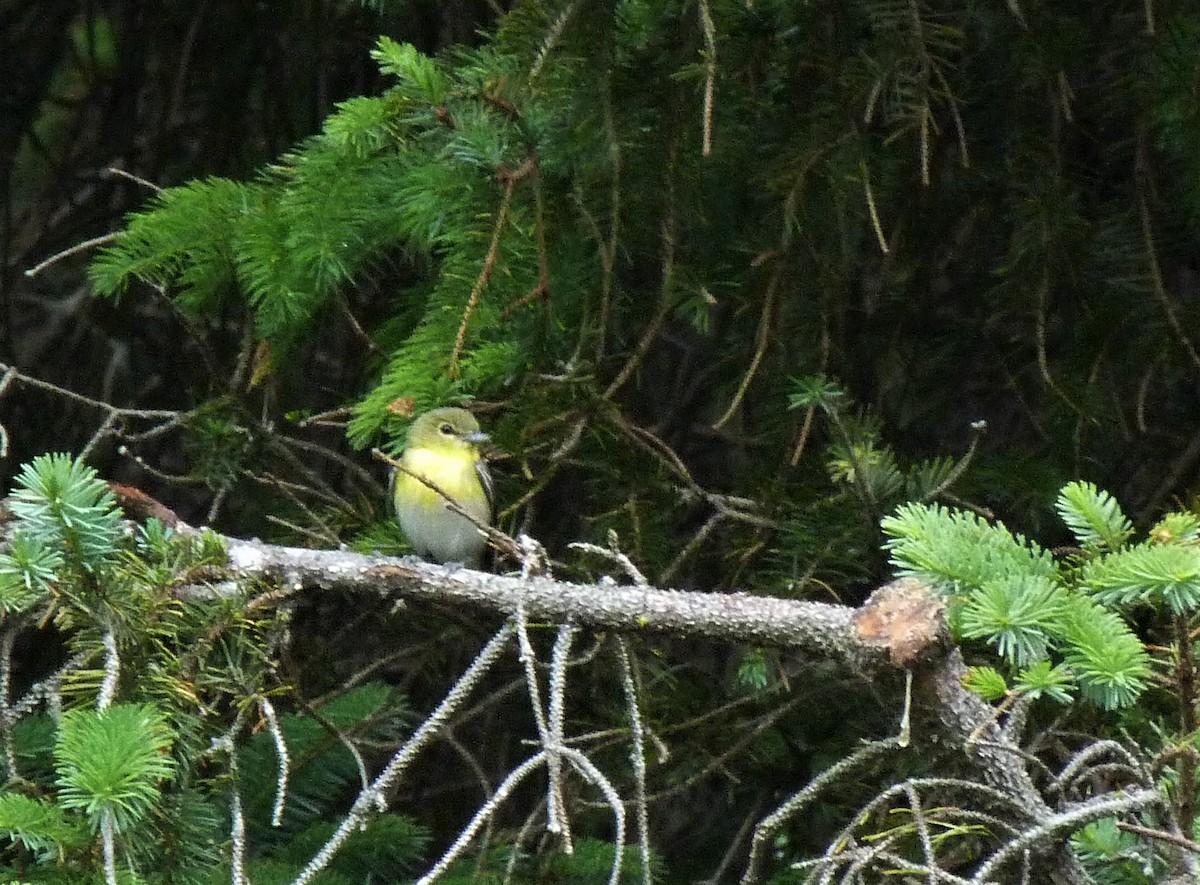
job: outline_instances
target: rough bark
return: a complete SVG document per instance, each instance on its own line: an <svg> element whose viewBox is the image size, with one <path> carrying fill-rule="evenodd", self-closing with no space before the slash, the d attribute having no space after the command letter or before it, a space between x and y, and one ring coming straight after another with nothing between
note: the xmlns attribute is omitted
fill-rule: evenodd
<svg viewBox="0 0 1200 885"><path fill-rule="evenodd" d="M658 633L774 646L846 668L846 672L879 685L901 686L904 669L913 672L914 743L939 757L951 754L967 775L1014 798L1028 816L1020 824L1037 827L1056 817L1029 777L1021 752L996 724L991 707L961 685L965 667L959 651L946 634L942 603L925 584L908 577L883 586L859 609L839 605L762 597L741 593L715 594L603 583L588 586L537 575L526 579L429 564L419 560L277 546L227 538L233 582L213 588L192 588L192 594L232 591L248 579L277 584L284 594L331 588L391 595L402 598L460 604L511 616L521 607L529 619L570 622L582 628ZM1065 885L1088 881L1064 842L1059 842L1044 860L1049 881ZM896 692L897 712L904 701Z"/></svg>

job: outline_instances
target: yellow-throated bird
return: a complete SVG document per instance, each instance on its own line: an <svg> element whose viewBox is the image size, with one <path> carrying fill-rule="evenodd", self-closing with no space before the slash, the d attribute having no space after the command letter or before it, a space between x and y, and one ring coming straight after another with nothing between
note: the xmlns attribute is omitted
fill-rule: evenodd
<svg viewBox="0 0 1200 885"><path fill-rule="evenodd" d="M407 443L399 462L408 470L433 482L479 523L491 524L494 491L489 472L479 446L488 440L471 413L462 408L446 407L432 410L420 415L409 428ZM443 497L409 473L397 471L394 479L393 498L400 525L418 555L444 563L455 562L478 568L486 545L485 538L478 528L460 514L453 511Z"/></svg>

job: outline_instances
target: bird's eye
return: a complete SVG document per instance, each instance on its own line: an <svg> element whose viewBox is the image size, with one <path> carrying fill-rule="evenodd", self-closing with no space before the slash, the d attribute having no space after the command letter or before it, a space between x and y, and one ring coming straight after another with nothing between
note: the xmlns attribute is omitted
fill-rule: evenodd
<svg viewBox="0 0 1200 885"><path fill-rule="evenodd" d="M454 434L454 427L449 423L443 423L439 429L441 433L448 436Z"/></svg>

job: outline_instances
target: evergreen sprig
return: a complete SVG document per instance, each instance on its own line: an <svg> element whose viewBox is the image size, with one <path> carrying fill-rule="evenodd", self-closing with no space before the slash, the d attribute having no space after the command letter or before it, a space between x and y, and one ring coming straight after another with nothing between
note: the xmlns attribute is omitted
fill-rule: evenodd
<svg viewBox="0 0 1200 885"><path fill-rule="evenodd" d="M0 552L0 612L18 612L30 607L45 597L64 563L63 555L44 540L18 531L12 538L6 551Z"/></svg>
<svg viewBox="0 0 1200 885"><path fill-rule="evenodd" d="M989 666L974 666L969 668L967 674L963 679L964 686L968 689L986 700L997 701L1005 697L1009 689L1006 679L996 668Z"/></svg>
<svg viewBox="0 0 1200 885"><path fill-rule="evenodd" d="M1007 578L990 581L968 594L959 614L960 633L968 639L985 639L1005 659L1023 667L1042 661L1047 655L1047 645L1066 603L1064 589L1045 576L1015 575Z"/></svg>
<svg viewBox="0 0 1200 885"><path fill-rule="evenodd" d="M1118 615L1079 595L1069 595L1059 634L1062 639L1064 659L1075 675L1085 697L1101 706L1109 709L1126 706L1134 702L1149 683L1151 675L1149 658L1143 644Z"/></svg>
<svg viewBox="0 0 1200 885"><path fill-rule="evenodd" d="M1167 514L1148 532L1150 542L1161 544L1194 542L1200 539L1200 517L1193 513L1185 511L1176 511Z"/></svg>
<svg viewBox="0 0 1200 885"><path fill-rule="evenodd" d="M99 567L115 555L124 530L121 513L109 488L90 466L65 454L51 454L38 457L22 467L11 497L11 508L20 521L20 530L35 543L58 552L73 567L91 571ZM35 556L44 571L53 560L53 555L27 547L26 552ZM30 588L39 579L29 573Z"/></svg>
<svg viewBox="0 0 1200 885"><path fill-rule="evenodd" d="M125 831L141 821L151 812L160 796L162 782L173 774L176 766L168 753L175 737L162 714L151 705L121 703L102 710L78 709L69 711L63 716L55 749L61 807L83 811L93 828L98 830L104 818L111 819L117 832Z"/></svg>
<svg viewBox="0 0 1200 885"><path fill-rule="evenodd" d="M14 792L0 793L0 833L31 852L41 860L53 860L61 852L67 849L80 847L87 842L88 833L68 819L61 806L49 801L37 799Z"/></svg>
<svg viewBox="0 0 1200 885"><path fill-rule="evenodd" d="M1055 579L1058 569L1049 553L1021 535L1011 532L1002 525L989 523L976 514L949 509L939 505L905 504L881 521L882 528L888 539L885 544L894 565L900 574L922 576L947 594L958 594L982 587L991 582L1015 578Z"/></svg>
<svg viewBox="0 0 1200 885"><path fill-rule="evenodd" d="M893 565L900 573L921 577L952 598L950 618L952 629L965 638L987 641L1014 669L1023 670L1024 687L1061 701L1068 697L1072 678L1086 699L1107 709L1133 704L1150 680L1149 658L1142 644L1122 618L1104 606L1105 598L1093 598L1068 588L1048 551L1001 525L988 524L977 515L936 506L908 504L882 521ZM1096 558L1087 569L1100 568L1106 560L1125 558L1130 551L1119 551ZM1040 668L1054 653L1061 656L1070 673L1056 667ZM1142 587L1137 593L1152 593L1154 588Z"/></svg>
<svg viewBox="0 0 1200 885"><path fill-rule="evenodd" d="M1151 544L1147 543L1120 550L1087 563L1081 577L1081 585L1099 603L1106 606L1129 607L1137 605L1166 606L1175 614L1184 615L1195 613L1200 606L1200 548L1191 544Z"/></svg>
<svg viewBox="0 0 1200 885"><path fill-rule="evenodd" d="M1019 671L1014 680L1014 686L1021 694L1032 698L1047 697L1059 703L1069 704L1077 688L1077 680L1070 668L1062 664L1054 664L1048 660L1041 660Z"/></svg>
<svg viewBox="0 0 1200 885"><path fill-rule="evenodd" d="M1114 551L1123 546L1133 532L1132 525L1121 509L1119 504L1109 493L1099 490L1094 484L1087 482L1072 482L1062 488L1056 502L1056 511L1071 530L1080 545L1090 549L1103 547Z"/></svg>

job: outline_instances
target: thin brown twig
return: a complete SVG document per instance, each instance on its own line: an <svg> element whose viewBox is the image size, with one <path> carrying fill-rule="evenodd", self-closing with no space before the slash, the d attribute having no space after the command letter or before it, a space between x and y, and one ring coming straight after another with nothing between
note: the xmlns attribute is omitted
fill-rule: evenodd
<svg viewBox="0 0 1200 885"><path fill-rule="evenodd" d="M325 480L322 472L311 468L301 460L295 452L283 441L288 438L269 435L269 444L272 451L277 453L310 485L306 487L295 483L296 488L305 489L312 496L323 495L327 501L347 514L352 516L358 513L358 509ZM305 445L293 440L288 440L297 448L304 449Z"/></svg>
<svg viewBox="0 0 1200 885"><path fill-rule="evenodd" d="M462 317L448 365L448 376L453 379L458 377L458 363L463 350L471 318L479 303L483 291L494 269L498 254L501 235L506 223L508 211L517 182L516 177L509 177L505 182L505 190L498 210L490 244L482 267L470 294Z"/></svg>
<svg viewBox="0 0 1200 885"><path fill-rule="evenodd" d="M791 466L795 467L799 462L809 439L814 422L816 409L816 405L810 405L806 411L804 420L802 424L798 438L789 460Z"/></svg>
<svg viewBox="0 0 1200 885"><path fill-rule="evenodd" d="M1191 339L1188 335L1166 290L1157 255L1149 209L1144 190L1139 187L1138 202L1139 212L1147 257L1147 261L1154 293L1161 306L1171 328L1176 338L1187 354L1195 367L1200 371L1200 355Z"/></svg>
<svg viewBox="0 0 1200 885"><path fill-rule="evenodd" d="M162 187L146 179L136 175L118 167L109 167L104 170L106 174L117 177L121 177L131 181L158 193L163 191Z"/></svg>
<svg viewBox="0 0 1200 885"><path fill-rule="evenodd" d="M1179 834L1154 829L1123 821L1117 821L1116 826L1119 830L1161 841L1175 845L1195 854L1200 854L1200 844Z"/></svg>
<svg viewBox="0 0 1200 885"><path fill-rule="evenodd" d="M631 437L667 466L694 494L705 495L704 490L695 480L681 458L668 444L651 431L631 423L619 412L612 412L610 417L614 424L623 432Z"/></svg>
<svg viewBox="0 0 1200 885"><path fill-rule="evenodd" d="M36 276L48 267L61 260L83 251L112 242L120 235L117 231L80 242L51 256L24 272L25 277L32 278Z"/></svg>
<svg viewBox="0 0 1200 885"><path fill-rule="evenodd" d="M509 319L523 308L531 304L542 300L549 294L549 290L539 282L539 284L535 286L529 291L512 302L501 311L500 315L500 319L505 320Z"/></svg>
<svg viewBox="0 0 1200 885"><path fill-rule="evenodd" d="M315 530L286 519L268 513L264 518L269 522L279 526L299 536L307 537L311 541L318 545L336 545L339 539L335 536L331 536L322 530Z"/></svg>
<svg viewBox="0 0 1200 885"><path fill-rule="evenodd" d="M550 288L549 259L545 233L544 198L540 177L535 177L533 183L535 207L535 239L538 258L539 279L535 287L503 309L499 318L506 320L526 306L549 296Z"/></svg>
<svg viewBox="0 0 1200 885"><path fill-rule="evenodd" d="M668 190L672 195L668 200L667 214L661 225L663 244L663 264L660 297L658 307L630 356L618 374L602 394L602 399L609 401L632 376L642 361L660 332L673 303L672 297L675 259L674 214L673 186L669 185Z"/></svg>
<svg viewBox="0 0 1200 885"><path fill-rule="evenodd" d="M806 162L783 204L783 223L777 248L771 253L776 263L767 287L756 337L755 353L726 411L713 425L714 429L720 429L736 414L765 355L770 338L771 318L776 297L782 281L783 261L790 247L796 208L808 172L825 152L839 142L835 142L814 153Z"/></svg>
<svg viewBox="0 0 1200 885"><path fill-rule="evenodd" d="M353 332L366 346L370 352L378 354L381 350L374 340L361 325L354 315L344 294L339 291L336 298L336 302L340 310L346 318Z"/></svg>
<svg viewBox="0 0 1200 885"><path fill-rule="evenodd" d="M708 0L699 0L699 11L704 33L706 66L703 112L703 130L702 153L704 157L711 156L713 143L713 113L717 64L715 25L710 10Z"/></svg>
<svg viewBox="0 0 1200 885"><path fill-rule="evenodd" d="M309 487L287 481L275 476L268 472L261 475L245 470L243 476L261 485L275 489L293 503L318 529L298 529L311 538L318 539L323 543L336 546L339 542L338 536L301 498L299 492L313 493ZM274 520L291 527L291 522L285 523L280 520Z"/></svg>
<svg viewBox="0 0 1200 885"><path fill-rule="evenodd" d="M565 460L579 445L588 422L587 416L579 416L573 423L570 431L562 442L550 456L542 475L534 485L514 503L499 513L498 520L502 520L517 512L535 498L545 487L557 472Z"/></svg>
<svg viewBox="0 0 1200 885"><path fill-rule="evenodd" d="M607 77L604 81L603 96L604 119L612 176L609 199L610 205L609 232L607 240L600 236L599 227L595 224L597 243L601 259L602 271L600 316L596 339L595 358L598 363L604 354L606 345L607 329L610 319L620 221L622 156L616 130L615 116L612 105L611 82ZM585 217L590 219L590 215L585 211Z"/></svg>
<svg viewBox="0 0 1200 885"><path fill-rule="evenodd" d="M711 760L701 769L691 774L683 780L647 797L648 802L655 803L680 794L722 768L727 761L735 757L760 738L761 734L797 707L810 700L802 696L797 696L761 716L752 727L743 727L740 738Z"/></svg>
<svg viewBox="0 0 1200 885"><path fill-rule="evenodd" d="M935 65L932 70L942 86L954 120L958 138L961 164L963 168L970 168L970 163L964 123L963 122L957 100L953 94L947 81L939 67Z"/></svg>
<svg viewBox="0 0 1200 885"><path fill-rule="evenodd" d="M873 230L882 253L886 255L891 252L885 236L879 216L867 166L865 160L860 163L865 197Z"/></svg>
<svg viewBox="0 0 1200 885"><path fill-rule="evenodd" d="M334 450L320 444L287 436L282 434L278 439L286 446L290 446L332 461L356 477L368 488L373 488L379 486L377 480L357 462Z"/></svg>
<svg viewBox="0 0 1200 885"><path fill-rule="evenodd" d="M95 399L79 393L22 373L14 367L0 362L0 371L4 372L6 384L13 382L47 391L74 401L105 411L120 419L166 420L176 418L180 413L175 410L134 409L118 407L104 401Z"/></svg>
<svg viewBox="0 0 1200 885"><path fill-rule="evenodd" d="M659 576L659 584L668 585L682 566L700 547L708 537L726 518L726 514L718 510L713 512L702 526L693 535Z"/></svg>
<svg viewBox="0 0 1200 885"><path fill-rule="evenodd" d="M692 536L660 576L660 581L664 583L671 579L686 560L697 551L702 543L720 523L728 519L748 523L762 528L777 529L776 522L746 511L758 505L755 501L716 494L708 491L698 484L682 460L669 445L652 432L629 422L617 411L609 416L615 426L640 448L659 461L683 482L685 497L698 498L713 508L714 512Z"/></svg>
<svg viewBox="0 0 1200 885"><path fill-rule="evenodd" d="M1055 380L1050 369L1047 350L1046 319L1048 313L1049 279L1049 268L1043 267L1042 279L1037 292L1037 310L1035 321L1036 356L1040 374L1047 387L1053 392L1078 415L1084 415L1083 410L1059 385Z"/></svg>
<svg viewBox="0 0 1200 885"><path fill-rule="evenodd" d="M340 407L309 416L298 421L296 426L303 428L311 425L318 426L345 427L348 419L353 415L353 410L346 407Z"/></svg>
<svg viewBox="0 0 1200 885"><path fill-rule="evenodd" d="M740 406L765 356L769 342L775 303L782 278L782 262L778 262L768 284L756 336L755 351L750 363L726 411L713 425L713 429L720 429L731 420Z"/></svg>

